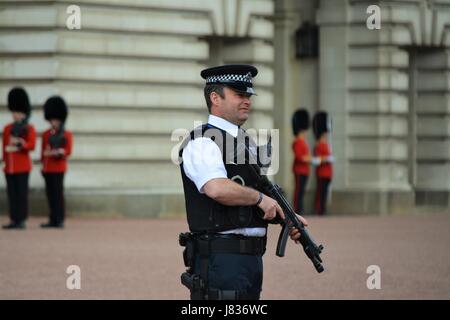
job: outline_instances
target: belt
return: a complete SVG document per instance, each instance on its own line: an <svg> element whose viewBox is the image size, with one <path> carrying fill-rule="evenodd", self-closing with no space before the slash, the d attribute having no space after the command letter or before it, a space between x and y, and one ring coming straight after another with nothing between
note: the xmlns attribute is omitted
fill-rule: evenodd
<svg viewBox="0 0 450 320"><path fill-rule="evenodd" d="M266 237L246 237L241 235L227 234L215 234L213 235L209 235L206 237L201 236L197 240L197 247L200 254L207 253L203 251L209 250L209 253L231 253L240 254L259 255L263 255L265 251L266 243Z"/></svg>
<svg viewBox="0 0 450 320"><path fill-rule="evenodd" d="M221 290L212 288L207 290L207 300L259 300L259 294L251 294L247 292L240 291L234 290Z"/></svg>

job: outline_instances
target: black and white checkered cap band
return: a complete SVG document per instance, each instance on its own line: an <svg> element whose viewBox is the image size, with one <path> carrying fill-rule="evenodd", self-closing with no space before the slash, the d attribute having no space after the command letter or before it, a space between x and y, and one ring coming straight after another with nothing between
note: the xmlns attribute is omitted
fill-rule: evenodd
<svg viewBox="0 0 450 320"><path fill-rule="evenodd" d="M250 72L245 75L239 74L228 74L211 76L206 78L206 83L217 83L234 81L245 82L251 84L252 84L252 77Z"/></svg>

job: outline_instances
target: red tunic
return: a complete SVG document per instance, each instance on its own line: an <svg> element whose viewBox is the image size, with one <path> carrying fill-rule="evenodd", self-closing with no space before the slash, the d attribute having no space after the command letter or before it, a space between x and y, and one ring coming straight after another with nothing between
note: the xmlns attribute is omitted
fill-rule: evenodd
<svg viewBox="0 0 450 320"><path fill-rule="evenodd" d="M292 147L295 157L293 167L294 174L301 175L309 176L309 169L310 171L309 163L302 160L305 156L308 156L309 152L309 148L307 142L302 138L296 138L292 145Z"/></svg>
<svg viewBox="0 0 450 320"><path fill-rule="evenodd" d="M44 131L42 137L42 147L41 152L42 172L45 173L63 173L67 171L67 159L70 155L72 151L73 139L73 135L70 131L64 130L64 136L66 143L62 147L65 151L64 155L59 157L51 156L44 156L44 151L48 148L50 148L49 139L51 135L55 133L54 129L49 129Z"/></svg>
<svg viewBox="0 0 450 320"><path fill-rule="evenodd" d="M331 179L333 174L332 169L332 164L329 162L323 162L323 163L319 165L316 169L316 175L321 178L326 178ZM329 147L327 143L323 141L316 144L314 152L315 156L325 158L332 155Z"/></svg>
<svg viewBox="0 0 450 320"><path fill-rule="evenodd" d="M36 132L33 125L29 124L27 126L26 135L22 137L25 141L25 143L20 150L12 152L6 152L6 147L9 143L11 138L11 130L13 126L13 122L4 127L3 133L2 143L2 152L4 164L4 168L3 170L6 174L10 174L25 173L30 172L32 167L32 161L29 153L34 150L36 142Z"/></svg>

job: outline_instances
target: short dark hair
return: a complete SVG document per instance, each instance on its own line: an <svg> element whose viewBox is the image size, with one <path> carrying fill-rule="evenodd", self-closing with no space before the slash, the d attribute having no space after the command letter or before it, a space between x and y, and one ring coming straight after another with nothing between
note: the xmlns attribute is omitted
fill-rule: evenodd
<svg viewBox="0 0 450 320"><path fill-rule="evenodd" d="M210 94L213 92L216 92L223 100L225 97L224 93L224 89L225 85L221 84L207 84L204 89L204 94L209 113L211 112L212 103L210 98Z"/></svg>

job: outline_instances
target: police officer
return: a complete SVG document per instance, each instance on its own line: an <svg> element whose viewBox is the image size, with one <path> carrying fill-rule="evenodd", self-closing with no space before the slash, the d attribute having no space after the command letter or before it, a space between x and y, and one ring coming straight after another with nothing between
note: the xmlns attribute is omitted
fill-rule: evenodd
<svg viewBox="0 0 450 320"><path fill-rule="evenodd" d="M268 221L284 218L284 213L276 201L255 189L256 182L250 168L248 151L254 147L241 127L248 119L252 104L251 97L255 92L252 85L252 80L257 74L257 69L249 65L225 65L202 70L201 75L206 81L204 94L209 114L208 123L194 129L180 147L181 172L183 183L187 216L190 232L180 235L180 244L186 246L184 253L185 265L190 268L182 276L182 283L191 290L191 299L222 299L226 300L249 299L259 299L262 287L263 273L262 256L265 250ZM300 236L297 230L292 230L291 238L295 240ZM240 142L244 141L244 149Z"/></svg>
<svg viewBox="0 0 450 320"><path fill-rule="evenodd" d="M11 89L8 95L8 108L12 112L13 122L5 126L3 133L3 142L2 149L4 165L4 171L7 184L7 190L9 205L10 223L2 227L5 229L25 229L25 224L28 214L28 184L29 176L32 166L32 162L29 153L35 148L36 138L36 133L33 125L28 123L31 112L31 108L26 91L20 87Z"/></svg>
<svg viewBox="0 0 450 320"><path fill-rule="evenodd" d="M42 139L41 157L42 167L42 174L45 180L46 192L49 208L49 222L41 225L44 228L63 228L65 216L64 191L63 183L65 173L67 170L67 160L72 151L73 137L72 133L65 129L65 122L67 118L68 112L67 106L64 100L58 96L52 96L44 103L44 117L49 122L51 127L47 130L43 132Z"/></svg>

